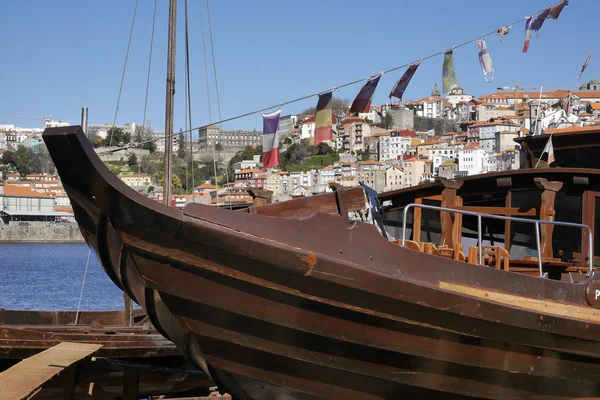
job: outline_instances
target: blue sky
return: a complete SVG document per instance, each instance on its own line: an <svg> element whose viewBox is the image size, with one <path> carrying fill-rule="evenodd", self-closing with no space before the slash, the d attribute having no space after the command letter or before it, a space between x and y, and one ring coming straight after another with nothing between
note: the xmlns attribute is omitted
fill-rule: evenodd
<svg viewBox="0 0 600 400"><path fill-rule="evenodd" d="M309 0L298 2L270 0L252 1L210 1L210 5L223 119L337 86L444 50L521 18L552 4L549 0L508 1L448 0L411 1L381 0L376 2ZM38 117L46 113L58 119L79 123L82 105L89 107L89 123L112 123L135 2L131 0L82 1L78 0L23 0L3 3L0 43L3 58L0 76L0 123L41 128L41 122L14 118L10 115ZM455 50L455 67L459 83L467 92L476 96L496 91L497 86L545 87L549 89L574 87L579 70L598 34L597 17L600 13L600 0L572 0L557 20L547 20L537 38L533 37L528 54L521 53L524 36L524 22L516 24L501 43L493 34L486 40L496 71L493 84L484 80L477 58L475 43ZM151 26L154 0L140 0L129 60L117 123L142 122ZM148 113L154 130L164 130L164 110L168 0L159 0ZM189 0L193 126L209 123L200 22L200 0ZM405 100L428 96L435 82L441 83L442 55L422 63L405 94ZM176 112L175 129L184 128L184 2L179 0ZM382 77L373 104L384 103L392 86L404 71L400 70ZM261 129L260 115L254 115L225 124L225 129ZM317 97L284 107L283 114L296 113L316 104ZM596 53L582 79L599 78L600 56ZM360 88L359 84L337 91L336 96L352 99ZM213 121L218 119L212 72L209 59Z"/></svg>

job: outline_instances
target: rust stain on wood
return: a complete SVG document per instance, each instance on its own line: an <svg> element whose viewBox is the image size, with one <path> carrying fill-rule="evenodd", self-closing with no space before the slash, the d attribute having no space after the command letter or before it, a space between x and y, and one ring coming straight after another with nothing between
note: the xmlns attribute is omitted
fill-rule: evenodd
<svg viewBox="0 0 600 400"><path fill-rule="evenodd" d="M304 275L307 276L311 275L312 272L314 267L317 262L318 261L317 256L314 252L307 252L309 253L305 256L301 258L301 260L308 269Z"/></svg>

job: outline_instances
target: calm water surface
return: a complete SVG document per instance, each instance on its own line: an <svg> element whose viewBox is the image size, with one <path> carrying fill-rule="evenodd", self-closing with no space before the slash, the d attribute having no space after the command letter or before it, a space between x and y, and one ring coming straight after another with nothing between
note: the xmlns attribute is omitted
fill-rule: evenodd
<svg viewBox="0 0 600 400"><path fill-rule="evenodd" d="M0 244L0 308L32 310L76 310L78 304L89 248L84 244ZM112 283L101 266L94 252L92 251L81 305L81 310L112 310L123 309L123 292Z"/></svg>

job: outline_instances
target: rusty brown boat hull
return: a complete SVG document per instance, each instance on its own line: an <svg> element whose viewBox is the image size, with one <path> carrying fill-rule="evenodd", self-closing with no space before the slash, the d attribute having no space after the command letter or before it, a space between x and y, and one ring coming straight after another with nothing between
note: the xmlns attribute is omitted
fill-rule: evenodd
<svg viewBox="0 0 600 400"><path fill-rule="evenodd" d="M96 250L108 275L146 310L154 325L181 349L189 361L208 372L220 387L241 399L393 398L421 396L455 398L568 398L600 395L600 313L586 304L586 282L575 284L515 274L437 257L400 247L385 240L373 226L361 223L350 225L344 217L318 212L304 219L293 219L294 207L304 216L312 200L324 211L352 191L261 207L246 213L191 204L182 212L151 201L126 186L105 168L78 127L47 129L43 136L74 208L75 215L87 243Z"/></svg>

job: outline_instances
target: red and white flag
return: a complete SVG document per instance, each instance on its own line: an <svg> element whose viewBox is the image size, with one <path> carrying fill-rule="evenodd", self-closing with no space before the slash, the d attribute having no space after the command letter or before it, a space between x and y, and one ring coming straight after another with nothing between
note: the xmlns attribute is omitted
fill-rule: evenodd
<svg viewBox="0 0 600 400"><path fill-rule="evenodd" d="M353 102L349 111L351 113L365 113L369 112L373 96L377 86L382 74L379 74L368 79L357 95Z"/></svg>
<svg viewBox="0 0 600 400"><path fill-rule="evenodd" d="M532 18L531 16L526 18L526 24L525 29L526 27L525 38L524 46L522 52L525 53L528 51L531 35L531 30Z"/></svg>
<svg viewBox="0 0 600 400"><path fill-rule="evenodd" d="M263 168L271 168L279 165L278 133L279 127L281 109L269 114L263 114L263 149L262 156Z"/></svg>

